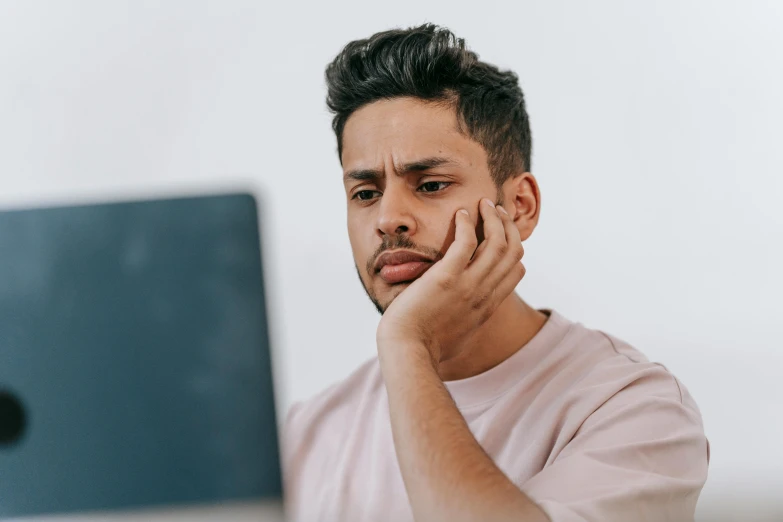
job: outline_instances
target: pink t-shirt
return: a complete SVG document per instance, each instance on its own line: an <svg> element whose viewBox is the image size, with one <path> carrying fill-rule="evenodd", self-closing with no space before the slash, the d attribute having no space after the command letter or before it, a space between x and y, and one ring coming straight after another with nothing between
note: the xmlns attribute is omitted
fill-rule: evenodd
<svg viewBox="0 0 783 522"><path fill-rule="evenodd" d="M501 470L556 522L692 522L697 499L707 475L709 452L698 407L683 385L663 366L650 362L628 344L553 313L532 340L503 363L484 373L467 379L445 383L476 439ZM300 522L336 522L413 521L412 515L394 450L385 387L377 358L363 365L345 380L308 401L291 407L284 430L283 457L287 507L291 519Z"/></svg>

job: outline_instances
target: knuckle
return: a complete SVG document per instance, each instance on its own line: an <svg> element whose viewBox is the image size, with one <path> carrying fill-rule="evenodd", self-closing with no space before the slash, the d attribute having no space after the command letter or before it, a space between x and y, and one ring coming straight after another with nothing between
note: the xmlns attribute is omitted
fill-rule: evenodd
<svg viewBox="0 0 783 522"><path fill-rule="evenodd" d="M504 243L498 243L493 246L492 250L492 254L496 261L498 261L505 257L508 251L508 245Z"/></svg>
<svg viewBox="0 0 783 522"><path fill-rule="evenodd" d="M449 273L447 273L440 276L438 280L438 284L443 291L451 291L456 287L457 279L456 277Z"/></svg>
<svg viewBox="0 0 783 522"><path fill-rule="evenodd" d="M492 315L495 311L488 308L486 308L480 313L479 318L480 324L482 324L489 320Z"/></svg>
<svg viewBox="0 0 783 522"><path fill-rule="evenodd" d="M481 294L475 298L471 304L473 310L480 310L484 308L490 296L487 294Z"/></svg>

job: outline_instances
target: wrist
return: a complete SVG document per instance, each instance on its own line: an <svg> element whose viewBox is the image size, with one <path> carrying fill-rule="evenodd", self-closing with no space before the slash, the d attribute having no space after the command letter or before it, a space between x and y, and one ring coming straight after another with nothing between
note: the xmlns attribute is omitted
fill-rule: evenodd
<svg viewBox="0 0 783 522"><path fill-rule="evenodd" d="M440 354L440 348L437 343L423 339L403 336L377 336L377 343L378 356L382 364L390 364L401 363L404 367L419 366L426 366L430 367L437 372L439 366Z"/></svg>

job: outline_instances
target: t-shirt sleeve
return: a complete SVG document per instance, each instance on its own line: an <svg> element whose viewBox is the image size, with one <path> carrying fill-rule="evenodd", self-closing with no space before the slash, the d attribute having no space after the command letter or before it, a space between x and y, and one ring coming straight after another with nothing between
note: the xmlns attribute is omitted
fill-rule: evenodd
<svg viewBox="0 0 783 522"><path fill-rule="evenodd" d="M586 418L573 437L550 464L522 486L522 490L545 511L553 522L624 522L633 521L664 522L693 522L697 499L706 479L708 463L708 445L697 406L688 393L665 368L660 367L621 389L600 405Z"/></svg>

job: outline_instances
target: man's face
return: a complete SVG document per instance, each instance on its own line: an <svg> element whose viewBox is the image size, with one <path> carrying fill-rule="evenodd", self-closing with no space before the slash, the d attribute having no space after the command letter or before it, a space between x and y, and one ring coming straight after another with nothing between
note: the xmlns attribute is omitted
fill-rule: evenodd
<svg viewBox="0 0 783 522"><path fill-rule="evenodd" d="M486 152L481 145L459 132L456 112L453 107L428 103L412 98L398 98L371 103L350 116L344 128L342 160L348 208L348 231L358 273L368 295L382 314L394 298L445 254L454 239L454 217L459 208L466 208L475 217L480 198L497 199L498 191L489 171Z"/></svg>

